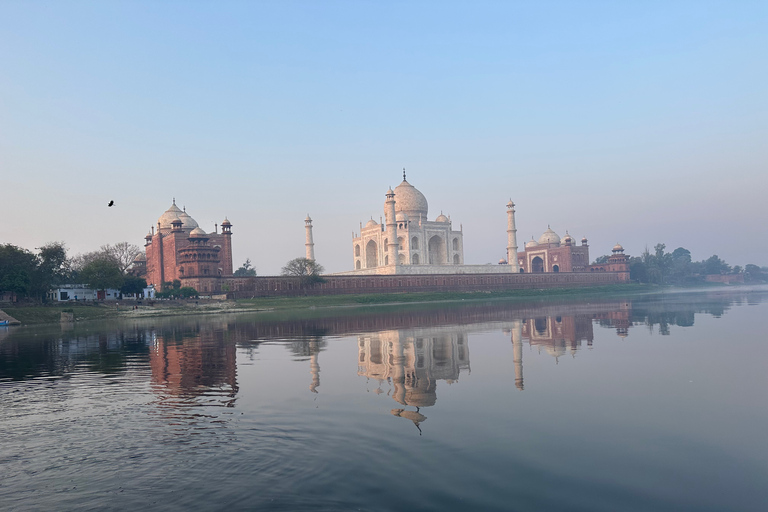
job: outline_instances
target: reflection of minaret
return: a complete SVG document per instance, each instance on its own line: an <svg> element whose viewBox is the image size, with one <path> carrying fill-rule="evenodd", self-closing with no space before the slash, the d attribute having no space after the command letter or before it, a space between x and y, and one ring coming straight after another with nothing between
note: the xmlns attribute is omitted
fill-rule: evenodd
<svg viewBox="0 0 768 512"><path fill-rule="evenodd" d="M315 258L314 253L314 247L312 229L312 220L308 214L305 220L306 236L305 249L306 247L306 259L314 261Z"/></svg>
<svg viewBox="0 0 768 512"><path fill-rule="evenodd" d="M513 353L513 357L515 376L515 385L517 389L524 390L523 378L522 355L522 324L520 320L513 321L512 333Z"/></svg>
<svg viewBox="0 0 768 512"><path fill-rule="evenodd" d="M310 390L314 393L318 393L317 389L320 384L319 374L320 372L320 368L318 360L319 351L320 351L316 341L309 342L310 354L310 372L312 376L312 382L310 386Z"/></svg>
<svg viewBox="0 0 768 512"><path fill-rule="evenodd" d="M393 369L393 375L392 377L395 390L393 397L396 401L402 404L406 404L405 398L406 394L405 381L405 370L404 366L405 362L404 351L402 342L400 338L400 333L397 331L393 337L392 345L393 361L392 359Z"/></svg>

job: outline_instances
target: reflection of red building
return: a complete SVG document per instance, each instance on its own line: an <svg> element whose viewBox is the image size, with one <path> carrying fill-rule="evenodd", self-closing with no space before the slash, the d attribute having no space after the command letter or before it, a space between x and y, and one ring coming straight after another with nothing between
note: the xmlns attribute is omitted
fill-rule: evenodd
<svg viewBox="0 0 768 512"><path fill-rule="evenodd" d="M179 397L193 399L201 396L218 397L220 402L212 405L221 405L232 406L238 389L236 378L236 344L214 339L214 332L202 332L192 337L185 337L179 340L158 336L150 352L150 365L152 373L152 382L156 385L161 386L164 393Z"/></svg>

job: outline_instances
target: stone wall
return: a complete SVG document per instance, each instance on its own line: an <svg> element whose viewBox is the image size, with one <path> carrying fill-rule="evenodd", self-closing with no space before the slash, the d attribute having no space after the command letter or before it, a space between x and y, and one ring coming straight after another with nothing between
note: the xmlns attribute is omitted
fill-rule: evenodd
<svg viewBox="0 0 768 512"><path fill-rule="evenodd" d="M519 289L535 289L592 286L598 286L628 282L628 273L620 272L580 273L496 274L394 275L362 276L361 275L347 276L339 275L325 276L325 282L308 288L301 288L299 278L283 277L224 277L214 280L197 283L195 279L184 280L184 286L192 286L202 293L206 289L212 293L217 285L232 298L243 298L273 296L367 294L420 292L461 292L484 291L505 291Z"/></svg>

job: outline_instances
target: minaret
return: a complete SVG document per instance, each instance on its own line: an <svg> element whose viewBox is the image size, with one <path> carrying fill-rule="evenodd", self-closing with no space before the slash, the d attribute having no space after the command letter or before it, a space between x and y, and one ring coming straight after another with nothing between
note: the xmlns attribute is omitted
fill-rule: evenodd
<svg viewBox="0 0 768 512"><path fill-rule="evenodd" d="M522 355L522 324L520 320L513 321L512 333L513 353L513 359L515 375L515 385L517 389L524 390L523 378Z"/></svg>
<svg viewBox="0 0 768 512"><path fill-rule="evenodd" d="M314 247L312 231L312 220L308 214L305 220L306 234L306 240L305 244L306 252L306 259L314 261L315 260L314 251Z"/></svg>
<svg viewBox="0 0 768 512"><path fill-rule="evenodd" d="M222 268L222 275L233 275L232 251L231 238L232 234L231 229L232 225L226 216L221 224L223 240L220 263Z"/></svg>
<svg viewBox="0 0 768 512"><path fill-rule="evenodd" d="M397 272L398 264L398 253L397 230L397 226L395 210L395 192L390 188L386 194L385 210L386 218L386 229L388 240L387 252L389 256L388 264L394 266L395 273Z"/></svg>
<svg viewBox="0 0 768 512"><path fill-rule="evenodd" d="M518 249L516 235L515 215L514 204L511 199L507 204L508 226L507 232L508 234L507 260L513 273L519 273L519 267L517 253Z"/></svg>

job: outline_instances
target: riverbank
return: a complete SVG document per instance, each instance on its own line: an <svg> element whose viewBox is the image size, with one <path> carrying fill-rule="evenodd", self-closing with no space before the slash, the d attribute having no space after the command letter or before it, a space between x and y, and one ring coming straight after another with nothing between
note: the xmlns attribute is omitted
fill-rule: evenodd
<svg viewBox="0 0 768 512"><path fill-rule="evenodd" d="M420 303L438 303L480 300L508 300L512 301L531 300L539 301L588 298L592 297L609 298L615 296L632 296L657 292L659 287L634 284L623 284L598 287L565 288L530 290L518 290L502 292L470 292L379 294L285 297L271 297L223 301L201 300L153 301L153 305L137 305L131 301L109 301L81 304L71 303L5 307L5 311L25 325L60 323L61 312L72 312L77 322L115 318L139 318L169 316L200 315L269 311L306 310L315 310L319 308L338 308L368 306L387 306Z"/></svg>
<svg viewBox="0 0 768 512"><path fill-rule="evenodd" d="M25 325L55 324L60 322L62 312L72 312L77 322L118 318L145 318L175 316L183 316L289 311L299 317L302 313L317 315L319 309L331 310L337 308L399 306L414 304L447 303L467 301L530 301L540 303L551 301L583 300L592 297L601 299L630 298L659 293L690 292L707 289L720 290L732 290L751 288L720 285L697 287L678 288L639 284L621 284L595 287L532 289L486 292L436 292L414 293L273 297L233 300L156 300L149 304L136 305L133 301L107 301L95 303L72 303L3 307L4 311Z"/></svg>

